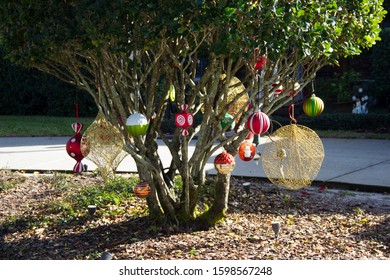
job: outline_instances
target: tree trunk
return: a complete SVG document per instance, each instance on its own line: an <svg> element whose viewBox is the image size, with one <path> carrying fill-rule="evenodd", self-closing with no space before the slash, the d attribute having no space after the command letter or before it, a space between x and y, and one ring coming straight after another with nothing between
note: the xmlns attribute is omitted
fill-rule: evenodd
<svg viewBox="0 0 390 280"><path fill-rule="evenodd" d="M230 180L231 174L225 174L217 173L217 179L215 185L215 193L214 202L210 209L204 213L199 217L199 222L198 224L202 227L209 228L207 227L213 226L222 220L226 217L226 213L228 209L228 199L230 187Z"/></svg>

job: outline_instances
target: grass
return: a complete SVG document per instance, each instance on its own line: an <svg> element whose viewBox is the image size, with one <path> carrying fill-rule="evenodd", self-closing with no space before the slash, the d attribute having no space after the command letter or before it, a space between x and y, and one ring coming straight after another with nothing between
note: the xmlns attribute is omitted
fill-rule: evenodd
<svg viewBox="0 0 390 280"><path fill-rule="evenodd" d="M0 137L23 137L54 136L68 136L73 134L71 127L71 123L75 122L75 118L71 117L32 116L0 116ZM364 131L336 130L315 130L320 137L327 138L365 139L390 139L390 133L379 133ZM84 125L83 132L94 120L94 118L80 118L79 121Z"/></svg>
<svg viewBox="0 0 390 280"><path fill-rule="evenodd" d="M63 117L41 116L0 116L0 137L15 137L48 136L66 136L73 135L74 133L71 127L71 124L76 121L74 117ZM94 120L94 118L79 118L79 122L81 122L84 126L84 131Z"/></svg>

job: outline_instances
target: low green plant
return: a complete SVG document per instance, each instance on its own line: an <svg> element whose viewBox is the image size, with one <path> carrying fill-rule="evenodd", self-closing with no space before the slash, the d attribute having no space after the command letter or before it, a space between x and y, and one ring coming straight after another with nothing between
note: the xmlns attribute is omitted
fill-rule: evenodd
<svg viewBox="0 0 390 280"><path fill-rule="evenodd" d="M199 255L199 251L194 248L192 248L189 252L189 254L195 256Z"/></svg>
<svg viewBox="0 0 390 280"><path fill-rule="evenodd" d="M139 179L135 177L126 178L121 176L116 176L111 179L107 181L107 183L101 186L97 185L93 185L88 187L84 189L79 193L70 195L67 199L78 209L85 209L89 205L96 205L100 207L110 205L114 205L118 206L124 200L133 198L133 188Z"/></svg>

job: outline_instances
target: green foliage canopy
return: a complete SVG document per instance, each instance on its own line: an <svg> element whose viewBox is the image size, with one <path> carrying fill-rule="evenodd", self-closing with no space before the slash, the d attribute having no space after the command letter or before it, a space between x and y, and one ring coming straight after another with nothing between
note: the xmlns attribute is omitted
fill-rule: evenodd
<svg viewBox="0 0 390 280"><path fill-rule="evenodd" d="M93 1L53 0L41 1L26 0L22 1L2 1L0 5L0 25L1 29L0 42L8 52L8 56L16 62L26 65L44 63L45 58L55 57L70 46L73 51L80 53L84 50L97 50L102 47L109 48L113 51L129 53L133 51L158 47L161 40L185 40L189 49L195 47L197 38L194 34L207 30L219 29L213 40L205 40L202 47L206 52L225 53L251 56L254 48L272 50L271 55L277 55L284 52L292 46L300 49L303 55L318 57L326 56L330 62L335 62L339 57L359 54L363 48L371 47L379 38L379 24L383 19L385 12L382 7L383 0L305 1L271 1L267 0L259 1L200 1L168 0L164 1L106 0Z"/></svg>

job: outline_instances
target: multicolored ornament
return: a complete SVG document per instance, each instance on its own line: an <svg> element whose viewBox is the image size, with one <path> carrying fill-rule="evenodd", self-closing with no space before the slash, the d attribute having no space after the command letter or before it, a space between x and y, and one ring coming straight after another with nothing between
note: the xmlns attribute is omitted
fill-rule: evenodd
<svg viewBox="0 0 390 280"><path fill-rule="evenodd" d="M235 166L235 160L233 156L229 153L227 152L223 152L216 156L216 157L214 161L214 165L217 170L220 174L228 174L232 172Z"/></svg>
<svg viewBox="0 0 390 280"><path fill-rule="evenodd" d="M238 154L241 160L245 161L249 161L253 159L256 153L256 148L255 144L252 143L247 141L244 141L240 146L238 150Z"/></svg>
<svg viewBox="0 0 390 280"><path fill-rule="evenodd" d="M226 129L225 128L229 123L230 125L227 130L233 130L235 126L235 122L233 116L228 113L226 113L224 117L225 118L221 120L221 125L222 129Z"/></svg>
<svg viewBox="0 0 390 280"><path fill-rule="evenodd" d="M151 192L151 189L148 183L146 182L141 182L137 183L133 190L134 195L135 195L140 198L145 198L149 196Z"/></svg>
<svg viewBox="0 0 390 280"><path fill-rule="evenodd" d="M138 136L146 134L147 130L148 130L149 124L147 119L143 114L137 113L133 113L135 114L130 115L126 121L126 128L131 136Z"/></svg>
<svg viewBox="0 0 390 280"><path fill-rule="evenodd" d="M175 118L175 122L176 126L181 128L182 129L181 133L183 136L187 136L189 133L187 129L189 127L193 125L193 114L186 111L188 107L187 103L180 106L180 107L182 111L181 113L176 113Z"/></svg>
<svg viewBox="0 0 390 280"><path fill-rule="evenodd" d="M257 134L262 134L268 131L268 130L270 126L270 120L268 116L264 113L259 111L254 113L250 116L246 122L246 126L252 133Z"/></svg>
<svg viewBox="0 0 390 280"><path fill-rule="evenodd" d="M80 173L86 170L84 166L81 162L84 157L81 151L81 147L80 145L82 136L80 132L82 129L83 125L78 122L74 122L71 126L75 134L67 141L66 146L66 150L69 156L76 160L76 164L73 168L73 172Z"/></svg>
<svg viewBox="0 0 390 280"><path fill-rule="evenodd" d="M310 117L314 117L319 115L320 114L321 114L324 109L324 104L322 100L318 97L315 96L315 94L312 94L311 97L310 97L304 101L303 106L303 110L306 115Z"/></svg>

